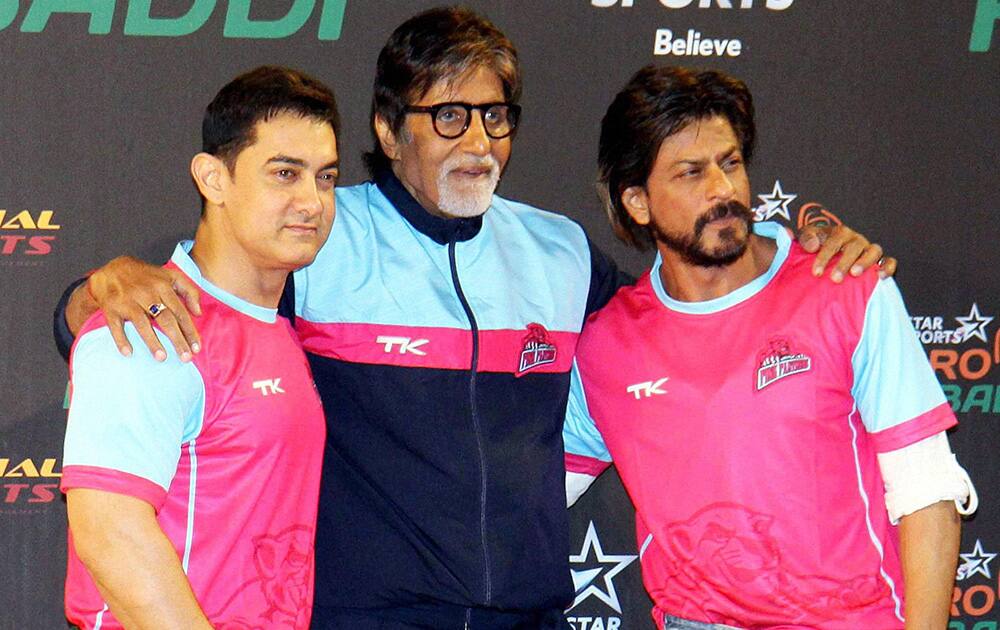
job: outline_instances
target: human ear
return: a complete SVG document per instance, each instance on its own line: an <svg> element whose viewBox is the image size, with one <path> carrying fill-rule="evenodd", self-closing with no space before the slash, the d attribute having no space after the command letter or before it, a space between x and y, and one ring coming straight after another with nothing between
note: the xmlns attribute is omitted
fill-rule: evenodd
<svg viewBox="0 0 1000 630"><path fill-rule="evenodd" d="M221 205L224 199L225 183L228 177L228 169L222 160L213 155L202 152L194 156L191 161L190 170L193 179L199 191L206 201L215 205Z"/></svg>
<svg viewBox="0 0 1000 630"><path fill-rule="evenodd" d="M621 195L621 203L635 222L640 225L648 225L650 221L649 200L648 195L644 187L640 186L630 186L623 191Z"/></svg>
<svg viewBox="0 0 1000 630"><path fill-rule="evenodd" d="M383 151L390 160L398 160L400 151L400 137L403 135L394 133L390 124L380 115L376 114L374 121L375 131Z"/></svg>

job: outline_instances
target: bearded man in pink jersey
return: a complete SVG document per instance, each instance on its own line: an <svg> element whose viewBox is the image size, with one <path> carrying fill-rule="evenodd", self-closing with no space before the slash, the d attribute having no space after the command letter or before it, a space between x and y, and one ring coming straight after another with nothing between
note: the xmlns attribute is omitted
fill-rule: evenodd
<svg viewBox="0 0 1000 630"><path fill-rule="evenodd" d="M649 66L639 71L613 101L602 123L599 159L609 218L620 238L637 247L654 245L658 254L651 270L589 318L578 345L565 435L570 502L613 461L635 505L644 582L655 603L653 615L658 628L939 629L946 627L957 560L960 524L958 512L975 509L971 482L955 461L944 432L957 422L924 356L895 283L871 271L843 284L813 284L810 259L779 224L753 223L746 166L754 149L755 128L751 95L743 82L718 72Z"/></svg>
<svg viewBox="0 0 1000 630"><path fill-rule="evenodd" d="M333 93L317 80L287 68L262 67L234 79L211 101L203 120L203 150L191 161L191 174L204 202L195 240L178 245L168 265L203 291L198 326L216 339L190 362L183 362L172 349L161 363L143 349L131 361L120 355L103 314L90 317L74 344L70 364L72 389L61 486L67 494L70 538L66 593L66 617L79 628L309 628L313 597L314 537L325 428L322 409L306 359L287 320L276 313L288 273L310 263L329 235L334 213L334 187L338 174L337 111ZM153 303L148 312L154 319L166 307ZM125 331L134 344L140 339L130 323Z"/></svg>

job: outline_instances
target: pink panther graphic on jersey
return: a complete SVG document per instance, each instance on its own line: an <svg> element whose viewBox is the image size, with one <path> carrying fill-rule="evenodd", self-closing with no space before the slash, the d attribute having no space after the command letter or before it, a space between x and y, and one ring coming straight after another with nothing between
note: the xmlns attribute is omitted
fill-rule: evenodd
<svg viewBox="0 0 1000 630"><path fill-rule="evenodd" d="M275 535L262 535L254 538L254 564L259 575L244 584L234 596L233 600L249 589L260 589L269 607L259 620L252 621L241 618L227 622L220 626L220 630L265 630L269 628L305 628L311 604L308 600L310 573L310 561L314 538L313 529L305 525L294 525Z"/></svg>
<svg viewBox="0 0 1000 630"><path fill-rule="evenodd" d="M812 614L833 620L838 611L862 602L872 602L886 596L886 587L871 576L862 576L843 582L820 576L794 574L783 564L780 546L770 530L774 522L774 516L754 511L742 505L722 502L709 505L695 513L688 521L668 524L665 547L670 558L671 578L683 583L687 589L704 592L704 601L710 601L712 592L724 592L736 599L744 599L743 605L761 607L761 602L770 601L771 609L759 611L777 620L803 618ZM719 618L712 622L732 624L739 620ZM687 611L672 611L673 614L697 614L697 610Z"/></svg>

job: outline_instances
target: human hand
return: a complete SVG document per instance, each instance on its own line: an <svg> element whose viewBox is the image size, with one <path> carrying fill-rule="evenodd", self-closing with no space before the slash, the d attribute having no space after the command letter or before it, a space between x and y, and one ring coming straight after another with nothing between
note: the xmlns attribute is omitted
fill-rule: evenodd
<svg viewBox="0 0 1000 630"><path fill-rule="evenodd" d="M897 259L885 256L881 246L871 242L863 235L844 225L829 226L823 225L810 225L803 228L798 237L798 241L807 252L816 253L812 271L815 276L822 276L831 259L838 254L842 254L830 274L831 281L840 283L848 272L853 276L860 276L869 266L878 265L880 278L894 276L897 266Z"/></svg>
<svg viewBox="0 0 1000 630"><path fill-rule="evenodd" d="M190 314L201 315L199 289L192 281L177 270L155 266L130 256L122 256L112 260L92 274L86 284L86 289L103 313L112 336L121 354L130 356L133 349L124 332L124 322L131 322L157 361L164 361L167 355L151 324L151 319L156 319L159 327L170 340L181 361L190 361L201 348L200 338ZM154 318L150 310L152 305L164 306Z"/></svg>

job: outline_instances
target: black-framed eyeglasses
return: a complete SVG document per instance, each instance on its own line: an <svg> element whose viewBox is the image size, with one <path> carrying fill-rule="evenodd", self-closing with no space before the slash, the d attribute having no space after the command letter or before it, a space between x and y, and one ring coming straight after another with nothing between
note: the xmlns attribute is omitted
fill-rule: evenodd
<svg viewBox="0 0 1000 630"><path fill-rule="evenodd" d="M521 112L521 105L499 102L476 104L460 102L447 102L428 106L405 106L404 111L408 113L427 113L431 115L435 132L440 136L447 139L454 139L463 135L469 129L473 110L479 111L484 129L488 136L494 139L500 139L510 136L517 126Z"/></svg>

